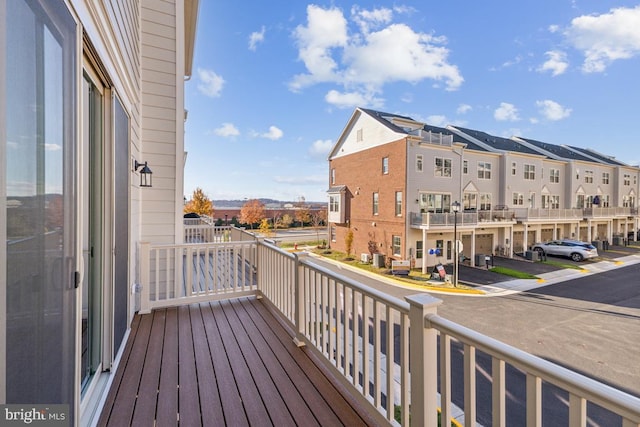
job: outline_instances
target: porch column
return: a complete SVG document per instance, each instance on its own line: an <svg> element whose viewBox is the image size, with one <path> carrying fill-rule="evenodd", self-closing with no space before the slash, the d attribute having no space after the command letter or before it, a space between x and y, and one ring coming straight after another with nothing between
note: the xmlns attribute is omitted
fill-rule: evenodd
<svg viewBox="0 0 640 427"><path fill-rule="evenodd" d="M513 258L514 249L513 246L513 241L514 227L513 225L509 227L509 235L508 250L508 254L509 258Z"/></svg>
<svg viewBox="0 0 640 427"><path fill-rule="evenodd" d="M528 224L526 223L524 223L523 244L523 250L526 254L526 252L528 249Z"/></svg>
<svg viewBox="0 0 640 427"><path fill-rule="evenodd" d="M592 237L593 234L592 231L593 224L591 219L587 219L587 242L591 242L593 240Z"/></svg>
<svg viewBox="0 0 640 427"><path fill-rule="evenodd" d="M475 266L475 262L476 234L476 230L472 228L471 237L471 255L470 264L471 266Z"/></svg>
<svg viewBox="0 0 640 427"><path fill-rule="evenodd" d="M426 229L423 228L421 231L422 231L422 248L423 246L422 255L422 274L427 274L427 256L428 252L427 247L427 236Z"/></svg>
<svg viewBox="0 0 640 427"><path fill-rule="evenodd" d="M554 222L553 227L552 240L556 240L558 239L557 234L557 230L558 224Z"/></svg>

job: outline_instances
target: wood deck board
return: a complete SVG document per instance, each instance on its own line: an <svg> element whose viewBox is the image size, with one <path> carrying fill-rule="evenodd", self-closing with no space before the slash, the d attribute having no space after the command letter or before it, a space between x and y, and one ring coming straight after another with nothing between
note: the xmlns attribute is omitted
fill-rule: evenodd
<svg viewBox="0 0 640 427"><path fill-rule="evenodd" d="M246 297L238 300L194 304L177 308L159 309L148 315L136 316L124 353L101 415L100 426L155 425L274 425L278 426L297 425L307 427L318 425L365 425L364 421L309 358L305 351L295 346L290 335L258 299Z"/></svg>
<svg viewBox="0 0 640 427"><path fill-rule="evenodd" d="M333 420L337 419L339 424L347 426L362 426L367 425L349 403L343 397L314 363L306 354L302 357L297 357L297 352L303 351L296 347L288 333L273 317L266 307L261 304L252 304L252 308L256 310L260 317L268 326L267 333L273 333L275 338L280 341L294 362L298 364L304 376L296 381L307 380L313 387L305 396L305 400L312 403L313 407L327 405L330 411L320 411L315 414L324 417L329 417ZM322 425L336 425L334 421L324 420L319 420ZM279 357L285 359L287 355L283 354Z"/></svg>
<svg viewBox="0 0 640 427"><path fill-rule="evenodd" d="M198 384L192 332L192 321L190 315L190 311L188 306L180 306L178 309L178 347L179 351L178 356L179 362L178 375L179 381L178 403L179 419L181 423L188 426L193 425L199 425L201 422L201 412L199 399Z"/></svg>
<svg viewBox="0 0 640 427"><path fill-rule="evenodd" d="M159 427L175 425L179 411L178 406L179 364L178 329L177 308L171 308L166 310L166 325L165 329L163 350L158 394L157 415L157 426Z"/></svg>
<svg viewBox="0 0 640 427"><path fill-rule="evenodd" d="M269 344L268 339L263 333L266 327L261 322L262 329L253 321L251 314L247 311L248 307L243 304L239 301L234 301L232 304L242 325L250 336L256 349L263 359L264 365L269 367L269 372L281 395L287 396L285 403L296 424L308 427L320 424L309 407L298 387L303 387L309 382L303 382L299 385L294 381L289 372L292 369L296 369L300 375L299 365L291 362L288 358L279 360L277 355L272 349ZM274 340L273 344L279 347L279 351L285 351L279 343ZM322 409L331 413L330 407L322 408Z"/></svg>
<svg viewBox="0 0 640 427"><path fill-rule="evenodd" d="M234 405L238 399L234 397L235 384L231 375L224 376L224 372L216 374L213 366L225 361L209 348L217 346L214 336L207 332L206 325L208 317L203 316L199 305L190 305L190 310L196 366L199 400L201 407L202 420L225 420L223 409L234 408L234 412L238 412L242 416L242 409L240 405ZM225 390L223 394L218 393L220 389ZM226 358L223 352L222 357Z"/></svg>
<svg viewBox="0 0 640 427"><path fill-rule="evenodd" d="M289 409L285 403L273 377L275 371L268 371L262 355L255 346L254 342L247 333L233 306L233 302L229 300L229 303L220 304L228 321L231 330L236 339L239 348L247 365L248 370L256 385L259 394L273 424L277 426L295 426ZM239 305L238 309L243 309Z"/></svg>

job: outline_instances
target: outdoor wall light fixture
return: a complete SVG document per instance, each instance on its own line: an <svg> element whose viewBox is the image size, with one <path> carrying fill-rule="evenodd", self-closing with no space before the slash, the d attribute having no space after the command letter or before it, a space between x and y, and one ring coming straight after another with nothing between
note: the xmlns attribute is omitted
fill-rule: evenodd
<svg viewBox="0 0 640 427"><path fill-rule="evenodd" d="M134 162L134 171L137 172L139 168L140 180L140 187L152 187L152 172L148 165L146 161L143 163L139 163L136 159Z"/></svg>

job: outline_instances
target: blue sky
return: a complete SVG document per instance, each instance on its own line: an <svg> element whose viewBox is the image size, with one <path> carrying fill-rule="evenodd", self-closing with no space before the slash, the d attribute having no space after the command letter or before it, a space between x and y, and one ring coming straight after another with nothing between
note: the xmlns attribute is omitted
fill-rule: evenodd
<svg viewBox="0 0 640 427"><path fill-rule="evenodd" d="M577 0L404 2L344 2L308 3L288 0L232 2L201 0L192 79L186 83L186 107L189 111L184 142L188 153L185 175L185 194L188 198L197 186L213 199L273 198L283 200L325 201L328 184L327 154L357 106L406 115L436 126L458 125L506 137L517 135L548 142L590 148L632 165L640 164L640 1Z"/></svg>

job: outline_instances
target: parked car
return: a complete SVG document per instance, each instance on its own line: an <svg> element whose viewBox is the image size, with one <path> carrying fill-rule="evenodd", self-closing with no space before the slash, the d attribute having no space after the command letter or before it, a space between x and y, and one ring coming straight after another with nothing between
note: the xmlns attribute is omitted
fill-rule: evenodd
<svg viewBox="0 0 640 427"><path fill-rule="evenodd" d="M575 240L564 239L562 240L554 240L543 243L537 243L531 248L541 254L568 257L577 262L581 261L585 259L594 258L598 256L597 248L592 244Z"/></svg>

